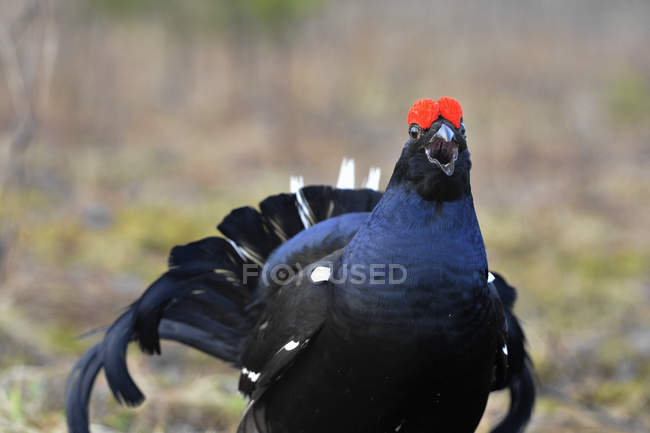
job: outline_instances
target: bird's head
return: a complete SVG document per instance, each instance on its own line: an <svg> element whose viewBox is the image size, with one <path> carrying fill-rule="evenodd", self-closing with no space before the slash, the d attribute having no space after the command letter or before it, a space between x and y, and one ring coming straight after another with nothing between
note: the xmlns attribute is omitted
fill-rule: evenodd
<svg viewBox="0 0 650 433"><path fill-rule="evenodd" d="M443 97L438 100L422 99L415 102L410 108L407 120L409 137L395 170L396 181L411 183L425 200L455 200L465 191L469 191L469 171L471 164L466 139L466 132L461 107L457 100L447 97Z"/></svg>

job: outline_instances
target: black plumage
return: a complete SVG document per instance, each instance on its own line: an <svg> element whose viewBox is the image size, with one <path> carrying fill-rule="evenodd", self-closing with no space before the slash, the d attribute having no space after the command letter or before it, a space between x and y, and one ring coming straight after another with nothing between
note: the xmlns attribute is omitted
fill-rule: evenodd
<svg viewBox="0 0 650 433"><path fill-rule="evenodd" d="M218 227L226 238L212 237L171 249L169 269L107 329L104 339L81 357L68 379L66 410L70 432L88 432L88 404L94 379L102 367L115 398L132 406L145 399L126 369L126 345L135 340L146 354L160 353L160 338L178 341L224 360L241 369L239 389L251 399L238 430L243 433L314 432L442 431L473 432L482 415L490 391L509 388L512 402L507 416L493 432L520 432L530 418L534 402L532 363L526 354L524 333L512 311L517 292L498 273L490 276L469 182L470 159L464 135L442 116L420 135L407 141L386 192L311 186L263 200L259 211L247 206L233 210ZM450 175L430 162L430 143L456 150L455 170ZM388 265L395 265L402 272L397 280L387 278ZM453 131L453 138L439 144L441 129ZM383 280L372 272L383 265Z"/></svg>

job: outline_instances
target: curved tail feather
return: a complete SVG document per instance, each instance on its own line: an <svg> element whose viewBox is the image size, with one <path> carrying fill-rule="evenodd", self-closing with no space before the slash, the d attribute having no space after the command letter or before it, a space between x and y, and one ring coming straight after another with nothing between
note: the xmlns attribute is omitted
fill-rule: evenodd
<svg viewBox="0 0 650 433"><path fill-rule="evenodd" d="M532 364L528 358L525 363L522 371L518 376L514 377L509 386L511 401L507 414L490 433L517 433L522 432L530 420L533 410L535 402L535 385Z"/></svg>
<svg viewBox="0 0 650 433"><path fill-rule="evenodd" d="M95 379L102 367L101 353L104 345L101 343L94 346L85 353L74 366L68 378L66 385L66 416L69 430L72 432L85 433L89 432L88 426L89 422L88 411L88 406Z"/></svg>
<svg viewBox="0 0 650 433"><path fill-rule="evenodd" d="M312 213L315 223L336 215L356 211L368 212L373 209L381 196L379 192L368 190L339 190L324 186L311 186L297 190L297 194L280 194L269 197L260 203L260 211L248 206L233 210L217 227L226 237L209 237L186 245L173 247L169 257L169 270L150 285L139 299L132 304L106 331L102 341L87 351L72 369L66 387L66 414L70 433L88 433L88 407L95 378L103 367L111 391L118 402L131 406L139 405L145 398L128 371L126 356L128 344L136 340L143 352L150 354L160 354L160 338L179 342L209 354L239 367L243 343L257 319L260 309L253 307L263 302L256 276L244 277L244 265L259 266L264 264L271 252L305 228L301 220L297 195L301 196L304 206Z"/></svg>
<svg viewBox="0 0 650 433"><path fill-rule="evenodd" d="M507 355L508 373L506 383L510 393L510 404L507 414L490 433L517 433L522 432L530 420L534 408L536 392L534 378L534 367L532 361L525 348L526 340L523 330L517 318L512 311L517 296L516 289L508 284L503 277L496 272L492 272L494 279L494 284L498 292L505 310L507 334L508 334L507 343L508 351Z"/></svg>

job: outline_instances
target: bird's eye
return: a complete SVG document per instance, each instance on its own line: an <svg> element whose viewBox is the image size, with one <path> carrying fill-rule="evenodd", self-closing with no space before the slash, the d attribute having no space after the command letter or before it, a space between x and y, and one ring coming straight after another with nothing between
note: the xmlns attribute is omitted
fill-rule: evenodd
<svg viewBox="0 0 650 433"><path fill-rule="evenodd" d="M466 129L464 124L461 120L460 127L460 132L464 137L466 134Z"/></svg>
<svg viewBox="0 0 650 433"><path fill-rule="evenodd" d="M414 139L414 140L419 138L421 132L421 128L417 125L411 125L409 128L409 134L412 139Z"/></svg>

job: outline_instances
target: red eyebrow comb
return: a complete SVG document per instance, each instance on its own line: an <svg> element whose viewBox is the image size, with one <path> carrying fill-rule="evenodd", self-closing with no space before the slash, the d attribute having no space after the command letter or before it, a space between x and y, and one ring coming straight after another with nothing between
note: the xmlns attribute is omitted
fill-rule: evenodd
<svg viewBox="0 0 650 433"><path fill-rule="evenodd" d="M461 119L463 118L462 109L460 103L456 100L452 98L448 97L442 97L437 101L440 111L440 115L452 123L457 129L460 128Z"/></svg>
<svg viewBox="0 0 650 433"><path fill-rule="evenodd" d="M409 110L407 120L407 125L416 124L423 129L428 129L431 125L438 117L440 114L439 103L431 99L421 99L414 103Z"/></svg>
<svg viewBox="0 0 650 433"><path fill-rule="evenodd" d="M408 111L407 125L416 124L423 129L429 129L434 122L441 116L453 124L456 129L460 128L461 119L463 117L461 105L457 100L449 97L442 97L437 101L430 99L421 99L415 102Z"/></svg>

